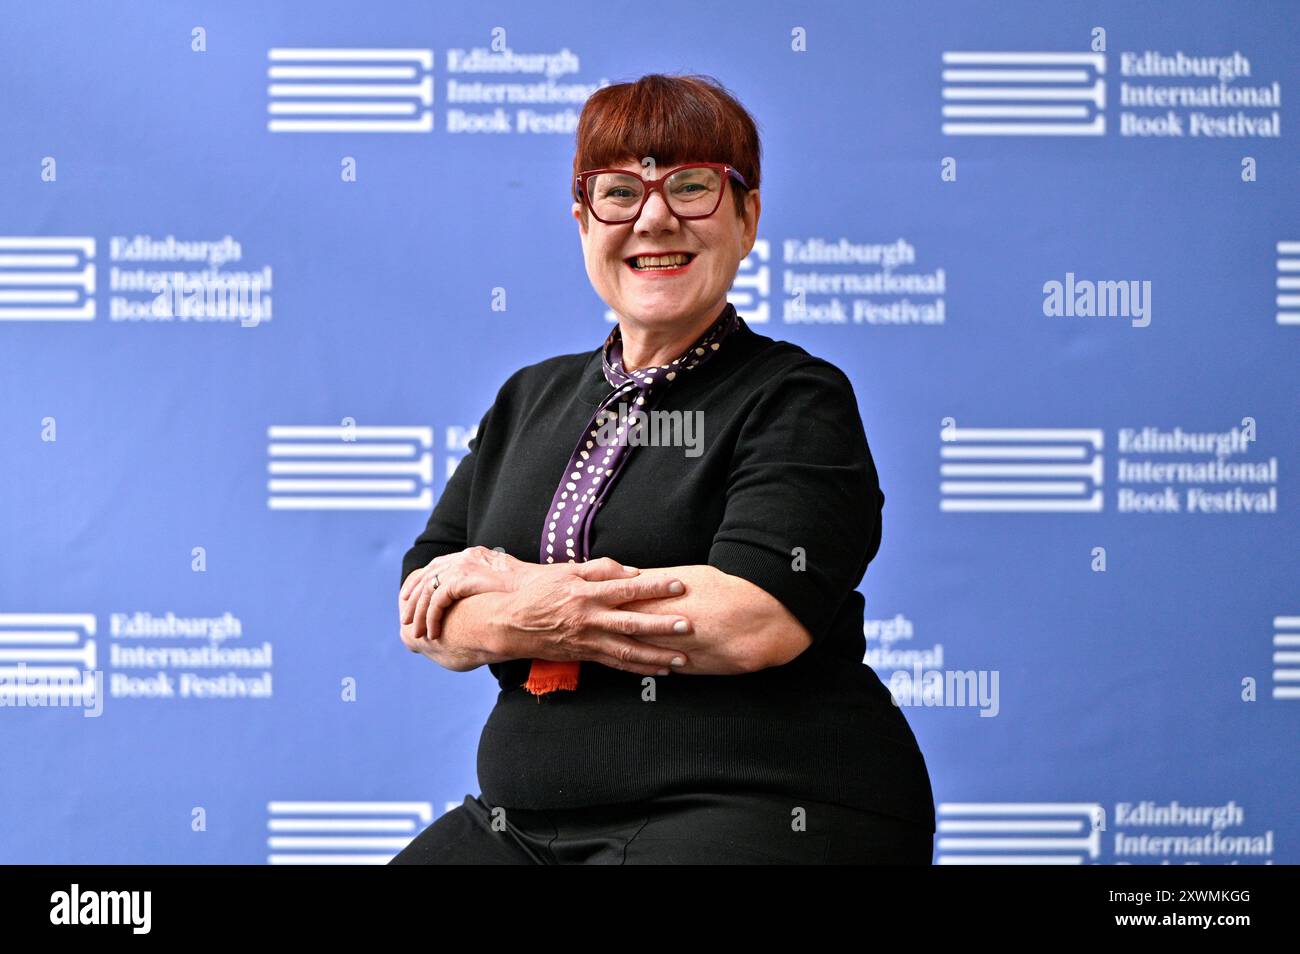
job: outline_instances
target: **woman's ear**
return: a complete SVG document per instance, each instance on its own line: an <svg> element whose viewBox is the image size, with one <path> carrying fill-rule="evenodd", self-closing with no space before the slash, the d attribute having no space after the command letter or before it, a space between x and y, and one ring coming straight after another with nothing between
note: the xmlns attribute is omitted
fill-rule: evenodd
<svg viewBox="0 0 1300 954"><path fill-rule="evenodd" d="M755 190L745 193L743 227L745 255L750 253L756 240L758 224L761 213L761 200L759 191Z"/></svg>
<svg viewBox="0 0 1300 954"><path fill-rule="evenodd" d="M585 234L588 227L588 223L585 206L579 201L574 201L572 208L572 214L579 223L581 232Z"/></svg>

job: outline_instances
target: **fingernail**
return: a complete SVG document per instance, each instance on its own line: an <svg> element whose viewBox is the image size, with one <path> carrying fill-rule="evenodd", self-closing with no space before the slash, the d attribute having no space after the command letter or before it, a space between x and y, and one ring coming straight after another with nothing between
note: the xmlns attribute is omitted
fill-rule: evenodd
<svg viewBox="0 0 1300 954"><path fill-rule="evenodd" d="M622 570L629 572L639 572L638 568L631 566L624 565Z"/></svg>
<svg viewBox="0 0 1300 954"><path fill-rule="evenodd" d="M679 581L673 581L668 588L670 593L679 594L684 591L684 585Z"/></svg>
<svg viewBox="0 0 1300 954"><path fill-rule="evenodd" d="M674 632L681 633L685 633L689 631L689 623L684 620L675 621L673 628Z"/></svg>
<svg viewBox="0 0 1300 954"><path fill-rule="evenodd" d="M673 657L670 664L674 667L680 667L684 665L684 659L681 657Z"/></svg>
<svg viewBox="0 0 1300 954"><path fill-rule="evenodd" d="M661 676L668 675L671 671L667 669L660 669L657 674Z"/></svg>

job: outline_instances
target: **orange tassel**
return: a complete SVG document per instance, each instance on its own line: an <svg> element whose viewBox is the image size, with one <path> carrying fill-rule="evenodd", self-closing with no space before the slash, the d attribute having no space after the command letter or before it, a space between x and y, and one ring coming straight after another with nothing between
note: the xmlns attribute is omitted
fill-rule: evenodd
<svg viewBox="0 0 1300 954"><path fill-rule="evenodd" d="M543 660L532 660L529 676L524 688L537 695L539 704L543 694L562 689L573 690L577 689L580 664L576 662L570 662Z"/></svg>

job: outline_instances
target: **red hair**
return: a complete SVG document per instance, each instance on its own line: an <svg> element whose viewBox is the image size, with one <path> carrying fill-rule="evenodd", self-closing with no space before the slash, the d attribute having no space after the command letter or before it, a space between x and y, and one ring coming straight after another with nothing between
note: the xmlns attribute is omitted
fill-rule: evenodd
<svg viewBox="0 0 1300 954"><path fill-rule="evenodd" d="M653 157L657 166L666 169L690 161L726 162L741 174L752 191L760 187L761 142L754 118L717 80L709 76L648 74L635 81L601 87L586 100L577 125L573 174L592 169L616 166L625 161L641 162L644 157ZM743 213L745 192L732 178L732 194L738 216Z"/></svg>

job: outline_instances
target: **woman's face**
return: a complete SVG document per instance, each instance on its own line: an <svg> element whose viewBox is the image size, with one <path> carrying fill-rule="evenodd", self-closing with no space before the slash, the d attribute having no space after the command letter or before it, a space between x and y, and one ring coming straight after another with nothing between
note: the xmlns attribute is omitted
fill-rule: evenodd
<svg viewBox="0 0 1300 954"><path fill-rule="evenodd" d="M584 227L581 202L573 203L573 216L578 220L587 273L595 290L617 315L649 325L693 324L716 315L723 305L741 262L754 246L761 202L757 191L746 192L743 218L737 214L730 191L735 181L728 185L717 210L708 218L680 221L667 206L660 192L651 193L637 220L613 225L602 223L589 213ZM662 271L637 271L627 262L630 256L682 252L695 255L686 266ZM647 175L635 160L611 167Z"/></svg>

